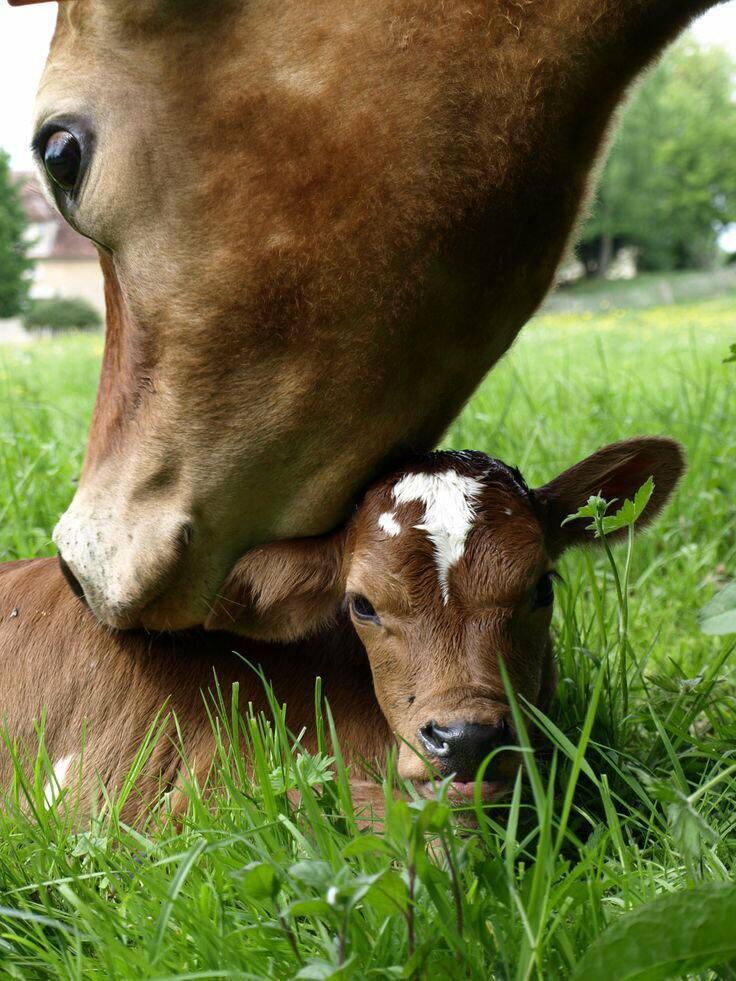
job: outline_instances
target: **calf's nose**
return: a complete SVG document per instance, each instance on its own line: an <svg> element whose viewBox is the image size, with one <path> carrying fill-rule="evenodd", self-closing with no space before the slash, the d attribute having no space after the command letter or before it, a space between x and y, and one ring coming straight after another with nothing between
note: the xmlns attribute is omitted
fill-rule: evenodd
<svg viewBox="0 0 736 981"><path fill-rule="evenodd" d="M486 724L461 722L442 727L434 721L430 721L419 730L418 737L421 746L430 760L437 763L443 774L455 774L458 781L471 781L475 779L478 769L485 758L494 750L510 742L510 733L505 719L496 724Z"/></svg>

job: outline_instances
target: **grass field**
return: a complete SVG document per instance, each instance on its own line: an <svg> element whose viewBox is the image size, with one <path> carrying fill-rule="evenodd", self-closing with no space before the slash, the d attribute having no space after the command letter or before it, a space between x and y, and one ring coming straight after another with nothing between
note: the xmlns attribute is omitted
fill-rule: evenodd
<svg viewBox="0 0 736 981"><path fill-rule="evenodd" d="M229 713L229 693L223 693L222 754L207 805L195 790L186 824L174 827L160 811L143 830L123 827L114 800L91 828L75 829L63 802L43 808L44 766L0 815L0 975L22 978L595 978L736 977L736 694L733 640L701 634L697 613L725 580L736 575L736 366L722 363L736 337L736 292L712 300L645 309L546 313L529 326L509 358L492 373L448 435L447 446L479 448L519 466L531 483L542 482L606 442L641 433L665 433L683 441L690 465L674 502L650 533L635 540L626 598L629 634L622 634L614 575L624 576L626 547L616 550L616 572L602 551L569 556L562 565L554 618L561 683L550 721L540 720L552 747L535 762L528 752L513 796L468 827L455 826L444 802L388 802L385 827L357 828L338 754L326 733L323 757L295 765L287 723L278 711L270 723ZM0 559L47 553L52 524L72 495L96 382L100 338L72 337L0 351ZM259 761L251 777L231 749L235 731ZM281 791L285 783L303 790L298 810ZM630 699L626 710L620 682L623 666Z"/></svg>

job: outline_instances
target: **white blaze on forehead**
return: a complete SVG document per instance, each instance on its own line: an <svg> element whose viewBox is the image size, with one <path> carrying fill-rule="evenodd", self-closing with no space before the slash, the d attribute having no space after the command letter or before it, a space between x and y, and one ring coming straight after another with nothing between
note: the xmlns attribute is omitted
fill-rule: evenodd
<svg viewBox="0 0 736 981"><path fill-rule="evenodd" d="M397 521L393 512L385 512L380 515L378 521L379 527L388 535L392 537L398 536L401 531L401 527Z"/></svg>
<svg viewBox="0 0 736 981"><path fill-rule="evenodd" d="M55 763L53 769L53 775L44 788L44 800L47 806L51 806L62 790L71 763L73 759L73 755L69 755L62 758Z"/></svg>
<svg viewBox="0 0 736 981"><path fill-rule="evenodd" d="M448 572L463 557L467 537L474 523L476 502L483 490L483 483L478 479L461 475L452 469L442 473L434 474L419 473L406 475L398 481L392 492L397 505L418 501L422 502L425 508L422 523L414 527L426 532L433 544L440 586L445 605L449 600Z"/></svg>

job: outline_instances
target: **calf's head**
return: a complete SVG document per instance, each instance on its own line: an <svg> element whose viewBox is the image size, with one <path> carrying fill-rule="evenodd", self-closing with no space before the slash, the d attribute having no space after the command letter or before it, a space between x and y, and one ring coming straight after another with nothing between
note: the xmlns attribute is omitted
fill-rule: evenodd
<svg viewBox="0 0 736 981"><path fill-rule="evenodd" d="M399 771L404 778L426 780L426 758L443 774L456 774L455 791L468 794L480 765L492 751L514 743L511 713L499 665L502 660L515 694L543 708L550 701L556 682L550 633L555 562L568 547L595 543L584 519L562 525L563 520L598 492L608 500L630 498L650 475L656 489L638 523L648 524L669 498L683 469L683 455L677 443L663 438L637 438L605 447L540 488L529 489L519 472L479 452L439 452L411 460L398 472L371 487L345 529L327 538L269 544L245 555L229 579L208 624L265 639L293 639L325 623L344 602L366 650L380 707L400 740ZM483 787L489 794L518 767L518 754L499 752L488 768Z"/></svg>

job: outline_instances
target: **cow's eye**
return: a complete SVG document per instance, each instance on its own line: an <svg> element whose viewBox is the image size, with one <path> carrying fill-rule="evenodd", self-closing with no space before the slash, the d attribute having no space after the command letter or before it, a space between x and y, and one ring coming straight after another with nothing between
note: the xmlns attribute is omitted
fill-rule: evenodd
<svg viewBox="0 0 736 981"><path fill-rule="evenodd" d="M82 160L82 151L79 140L69 130L58 130L50 135L43 148L42 155L45 169L50 179L60 188L68 193L72 192L77 184L81 170Z"/></svg>
<svg viewBox="0 0 736 981"><path fill-rule="evenodd" d="M539 580L537 584L532 607L535 610L551 606L554 600L553 579L553 574L550 572L544 574Z"/></svg>
<svg viewBox="0 0 736 981"><path fill-rule="evenodd" d="M353 594L350 599L350 607L353 614L357 619L366 622L372 622L376 623L380 622L378 616L374 607L366 597L359 594Z"/></svg>

